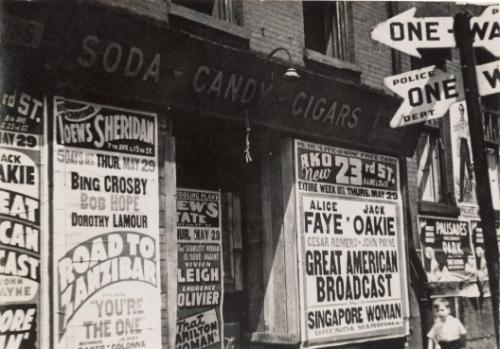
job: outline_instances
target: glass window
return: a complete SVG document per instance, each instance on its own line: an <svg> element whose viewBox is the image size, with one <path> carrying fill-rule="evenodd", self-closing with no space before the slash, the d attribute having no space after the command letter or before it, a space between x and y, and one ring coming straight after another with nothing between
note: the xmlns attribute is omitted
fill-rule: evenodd
<svg viewBox="0 0 500 349"><path fill-rule="evenodd" d="M486 111L483 115L484 136L486 141L498 144L500 144L499 125L499 118L500 118L499 114L493 111Z"/></svg>
<svg viewBox="0 0 500 349"><path fill-rule="evenodd" d="M242 21L241 10L242 4L240 0L172 0L172 3L184 6L196 11L204 13L218 19L238 25L242 25Z"/></svg>
<svg viewBox="0 0 500 349"><path fill-rule="evenodd" d="M349 2L343 1L329 2L331 1L303 1L305 44L306 48L345 61L353 62L352 33L352 6Z"/></svg>
<svg viewBox="0 0 500 349"><path fill-rule="evenodd" d="M424 49L419 51L422 57L420 58L411 57L411 65L412 69L418 69L434 65L439 69L445 72L447 71L447 61L451 61L451 50L446 48L443 49L440 48L436 49L432 49L428 50Z"/></svg>

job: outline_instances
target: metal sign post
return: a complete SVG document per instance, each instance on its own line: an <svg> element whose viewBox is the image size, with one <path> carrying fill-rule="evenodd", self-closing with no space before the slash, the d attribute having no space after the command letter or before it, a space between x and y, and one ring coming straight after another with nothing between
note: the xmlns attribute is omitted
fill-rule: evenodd
<svg viewBox="0 0 500 349"><path fill-rule="evenodd" d="M479 211L484 236L485 254L487 263L494 319L497 348L499 341L499 255L494 218L494 210L492 201L490 183L487 164L479 90L477 82L476 64L473 46L473 34L470 29L470 15L463 13L455 15L455 35L460 53L466 104L467 108L472 150L474 162L474 171L476 178L476 188Z"/></svg>

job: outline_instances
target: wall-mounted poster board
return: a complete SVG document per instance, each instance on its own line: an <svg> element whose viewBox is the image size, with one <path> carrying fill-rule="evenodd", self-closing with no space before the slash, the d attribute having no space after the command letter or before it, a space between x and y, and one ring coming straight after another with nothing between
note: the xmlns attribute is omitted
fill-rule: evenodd
<svg viewBox="0 0 500 349"><path fill-rule="evenodd" d="M217 191L212 191L178 188L177 193L177 223L178 263L177 280L178 284L177 297L177 319L176 348L189 349L201 349L205 348L214 349L223 347L223 318L222 314L223 296L222 230L221 225L221 194Z"/></svg>
<svg viewBox="0 0 500 349"><path fill-rule="evenodd" d="M460 220L443 218L427 217L419 217L420 238L422 251L421 256L423 265L429 282L460 282L467 281L476 282L476 263L472 247L470 228L469 222Z"/></svg>
<svg viewBox="0 0 500 349"><path fill-rule="evenodd" d="M408 332L408 296L403 217L399 173L399 162L397 158L296 140L295 146L297 217L299 274L300 288L301 345L305 348L315 348L406 336Z"/></svg>
<svg viewBox="0 0 500 349"><path fill-rule="evenodd" d="M46 118L46 105L44 96L22 88L5 85L1 86L0 99L0 321L0 348L29 349L40 346L40 281L41 220L40 199L41 189L41 148L43 125Z"/></svg>
<svg viewBox="0 0 500 349"><path fill-rule="evenodd" d="M53 100L53 210L52 237L54 285L52 289L54 307L53 312L54 348L86 349L90 347L98 348L161 348L159 245L159 205L157 153L158 147L156 114L64 98L55 96Z"/></svg>

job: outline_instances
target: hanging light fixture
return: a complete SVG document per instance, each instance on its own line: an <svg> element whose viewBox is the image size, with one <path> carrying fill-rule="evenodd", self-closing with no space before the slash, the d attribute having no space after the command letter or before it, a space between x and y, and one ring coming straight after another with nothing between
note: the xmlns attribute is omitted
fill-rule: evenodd
<svg viewBox="0 0 500 349"><path fill-rule="evenodd" d="M282 78L287 81L296 81L300 79L300 76L296 69L293 66L292 58L290 52L286 49L287 48L279 47L270 52L266 59L265 65L267 66L267 64L269 61L276 53L281 51L286 53L288 60L288 66L289 66L285 72Z"/></svg>

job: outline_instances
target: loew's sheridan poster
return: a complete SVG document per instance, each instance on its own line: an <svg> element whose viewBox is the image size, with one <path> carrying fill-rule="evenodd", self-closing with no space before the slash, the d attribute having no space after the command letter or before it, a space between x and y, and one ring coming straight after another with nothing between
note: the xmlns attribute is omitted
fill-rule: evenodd
<svg viewBox="0 0 500 349"><path fill-rule="evenodd" d="M200 349L207 348L214 349L223 347L223 319L222 315L223 293L222 235L221 224L221 192L178 188L177 193L177 220L178 260L177 283L178 281L177 307L176 349Z"/></svg>
<svg viewBox="0 0 500 349"><path fill-rule="evenodd" d="M54 134L53 155L54 206L53 213L53 270L55 281L53 286L54 310L54 347L79 349L92 348L118 349L132 347L161 348L159 250L159 222L157 144L157 122L155 114L58 97L54 97L53 130Z"/></svg>
<svg viewBox="0 0 500 349"><path fill-rule="evenodd" d="M5 84L0 95L0 348L29 349L40 346L40 249L41 244L40 187L41 178L40 173L42 132L46 111L46 104L43 95L23 88Z"/></svg>
<svg viewBox="0 0 500 349"><path fill-rule="evenodd" d="M408 335L408 308L404 238L398 162L396 158L306 142L297 140L295 144L299 268L302 333L302 346L307 348L337 345Z"/></svg>

